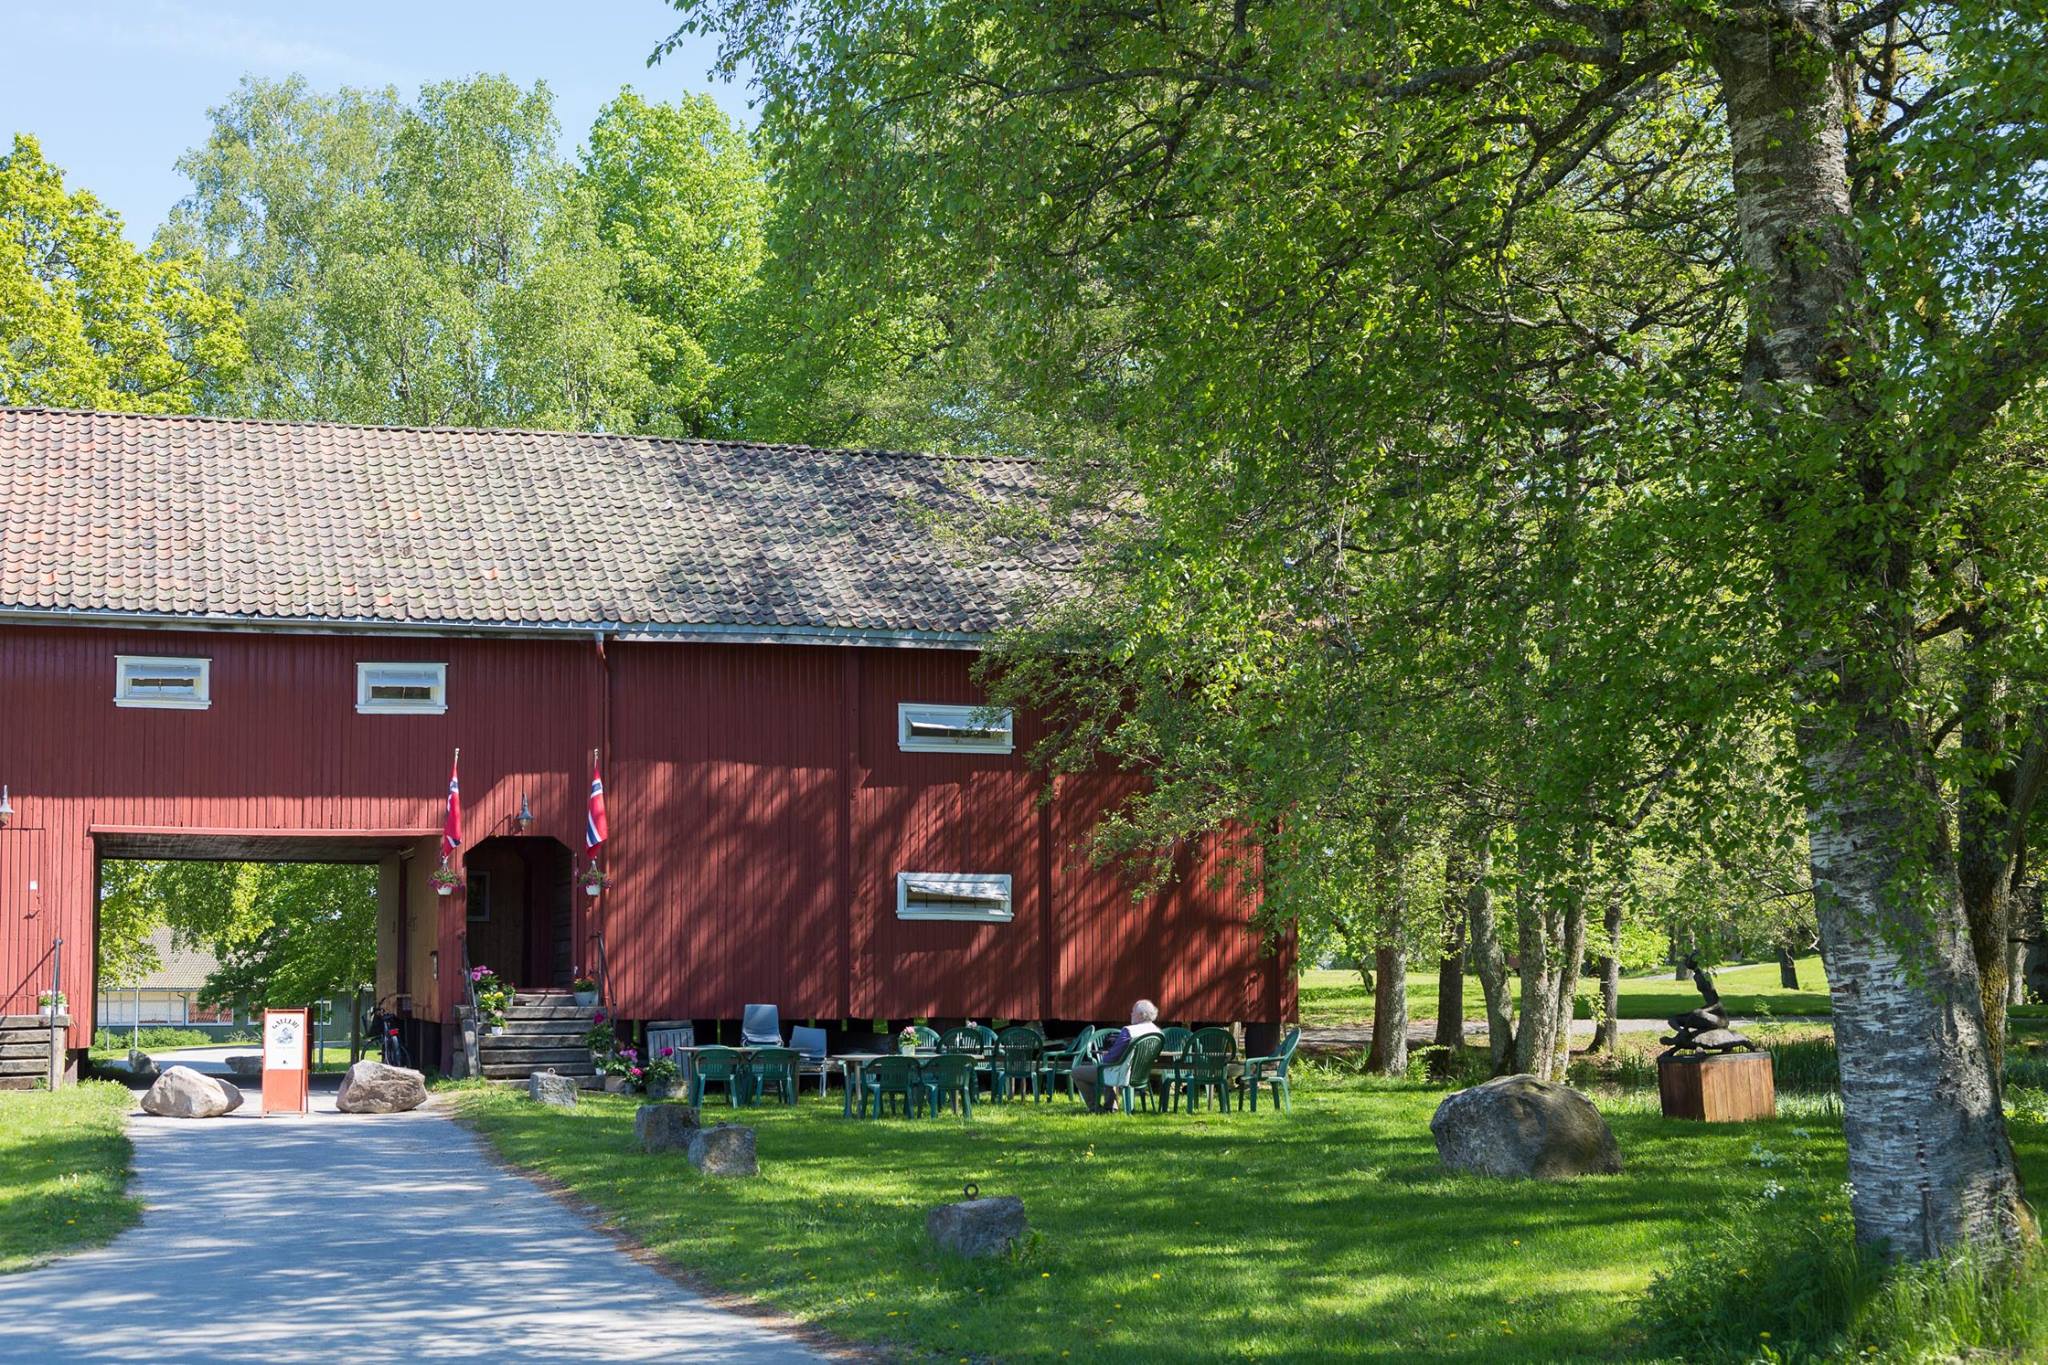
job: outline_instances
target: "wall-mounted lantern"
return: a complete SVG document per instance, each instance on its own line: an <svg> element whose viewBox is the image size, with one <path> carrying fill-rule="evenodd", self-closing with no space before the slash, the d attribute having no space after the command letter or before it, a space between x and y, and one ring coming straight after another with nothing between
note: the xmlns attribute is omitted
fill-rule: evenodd
<svg viewBox="0 0 2048 1365"><path fill-rule="evenodd" d="M514 821L517 832L522 835L529 834L535 822L535 818L529 804L526 794L522 791L519 809Z"/></svg>
<svg viewBox="0 0 2048 1365"><path fill-rule="evenodd" d="M6 827L12 820L14 813L9 796L9 791L6 785L0 785L0 828Z"/></svg>

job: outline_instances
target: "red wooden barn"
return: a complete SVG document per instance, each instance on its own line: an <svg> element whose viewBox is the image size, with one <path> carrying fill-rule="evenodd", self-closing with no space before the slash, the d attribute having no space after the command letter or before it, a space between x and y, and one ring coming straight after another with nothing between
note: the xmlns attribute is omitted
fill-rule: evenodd
<svg viewBox="0 0 2048 1365"><path fill-rule="evenodd" d="M99 861L138 856L376 861L380 866L379 993L400 995L423 1026L451 1018L466 955L528 986L559 984L603 953L612 1005L624 1019L732 1020L752 1001L778 1004L785 1021L933 1017L1110 1020L1147 995L1172 1019L1273 1023L1293 1014L1290 964L1263 947L1243 877L1214 878L1227 853L1206 848L1171 889L1141 901L1078 848L1116 783L1064 780L1048 805L1025 761L1038 723L986 710L970 673L976 650L1027 576L1014 545L974 555L937 543L920 513L974 496L1029 496L1029 463L599 435L382 428L0 408L0 1014L32 1011L63 938L62 977L81 1047L90 1032ZM613 886L595 898L577 886L592 751L606 776ZM459 747L466 829L457 895L430 886L450 758Z"/></svg>

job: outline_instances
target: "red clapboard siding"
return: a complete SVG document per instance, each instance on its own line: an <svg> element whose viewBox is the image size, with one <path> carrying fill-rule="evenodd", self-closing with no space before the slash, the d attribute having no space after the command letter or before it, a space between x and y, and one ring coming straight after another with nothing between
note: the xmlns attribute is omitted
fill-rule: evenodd
<svg viewBox="0 0 2048 1365"><path fill-rule="evenodd" d="M594 639L454 639L0 626L0 772L17 812L0 848L0 1012L33 1007L51 938L65 937L64 983L80 1030L91 1028L95 829L347 834L438 829L450 755L460 745L468 844L507 830L524 794L540 833L581 854L589 751L605 746L614 887L596 907L575 896L582 933L602 921L617 1008L628 1018L735 1017L747 1002L776 1002L786 1018L969 1016L1115 1019L1136 995L1153 995L1170 1017L1275 1020L1292 1007L1289 960L1261 953L1250 891L1207 885L1223 845L1199 850L1183 882L1139 904L1114 872L1091 867L1074 852L1115 783L1067 783L1052 810L1041 809L1025 752L1041 731L1021 716L1015 755L902 754L895 739L898 702L978 702L967 652L849 647L608 642L602 654ZM897 921L895 874L905 870L1009 873L1016 919L1000 926ZM112 704L117 653L211 658L213 707L205 711L120 709ZM441 716L357 716L354 664L382 659L447 662L450 709ZM445 948L462 931L457 899L423 910L418 931ZM439 1001L420 999L420 1013L439 1018Z"/></svg>

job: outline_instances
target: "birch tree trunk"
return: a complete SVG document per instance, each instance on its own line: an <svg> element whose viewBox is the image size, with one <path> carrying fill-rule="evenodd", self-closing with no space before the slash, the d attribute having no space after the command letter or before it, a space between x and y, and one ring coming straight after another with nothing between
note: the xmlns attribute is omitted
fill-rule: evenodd
<svg viewBox="0 0 2048 1365"><path fill-rule="evenodd" d="M1473 967L1480 980L1486 1016L1491 1070L1496 1075L1505 1074L1516 1052L1513 1007L1508 985L1508 969L1488 879L1491 869L1491 832L1481 829L1473 842L1472 879L1465 902Z"/></svg>
<svg viewBox="0 0 2048 1365"><path fill-rule="evenodd" d="M1463 1048L1463 1025L1465 1009L1465 968L1467 920L1465 905L1471 853L1463 844L1454 841L1446 856L1442 933L1438 969L1438 1005L1433 1045L1455 1050Z"/></svg>
<svg viewBox="0 0 2048 1365"><path fill-rule="evenodd" d="M1568 1070L1571 1033L1575 1012L1577 990L1585 953L1587 916L1583 883L1575 879L1558 896L1559 915L1558 940L1560 945L1555 983L1551 1064L1545 1078L1562 1081ZM1578 865L1583 869L1586 865L1583 856Z"/></svg>
<svg viewBox="0 0 2048 1365"><path fill-rule="evenodd" d="M1745 380L1765 419L1794 406L1827 413L1842 438L1834 458L1849 476L1822 496L1844 497L1822 571L1824 590L1851 595L1832 616L1849 624L1841 653L1813 659L1805 676L1799 748L1812 799L1808 823L1816 907L1832 994L1856 1235L1901 1257L1930 1258L1955 1245L2007 1242L2028 1224L1990 1058L1976 963L1907 691L1916 666L1908 539L1868 531L1877 516L1852 500L1883 496L1888 476L1867 428L1854 351L1868 333L1858 302L1864 284L1847 228L1850 209L1842 82L1833 43L1831 4L1731 4L1713 35L1712 54L1723 88L1731 149L1739 252L1754 280ZM1788 595L1787 627L1810 630L1814 606ZM1812 572L1813 565L1790 561L1779 567L1788 576Z"/></svg>
<svg viewBox="0 0 2048 1365"><path fill-rule="evenodd" d="M1372 1041L1366 1069L1375 1074L1401 1076L1406 1074L1408 1018L1405 978L1406 972L1406 950L1397 944L1376 950L1378 983L1375 991Z"/></svg>
<svg viewBox="0 0 2048 1365"><path fill-rule="evenodd" d="M1552 946L1556 941L1552 916L1552 895L1547 887L1539 892L1518 887L1517 898L1521 1025L1517 1034L1516 1071L1546 1080L1551 1079L1555 1060L1557 1024L1556 1001L1558 976Z"/></svg>
<svg viewBox="0 0 2048 1365"><path fill-rule="evenodd" d="M1618 887L1608 898L1603 914L1604 950L1601 963L1601 1015L1592 1045L1593 1051L1613 1054L1619 1047L1618 1004L1621 961L1623 914L1621 894Z"/></svg>

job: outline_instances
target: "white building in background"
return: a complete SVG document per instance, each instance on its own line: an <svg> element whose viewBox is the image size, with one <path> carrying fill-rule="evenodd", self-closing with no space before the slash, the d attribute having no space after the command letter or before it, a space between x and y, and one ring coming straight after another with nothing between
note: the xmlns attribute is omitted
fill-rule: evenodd
<svg viewBox="0 0 2048 1365"><path fill-rule="evenodd" d="M167 1026L196 1028L202 1031L225 1033L248 1021L246 1015L238 1019L236 1010L203 1006L198 998L207 978L218 966L217 958L202 948L181 948L173 942L173 931L167 927L158 929L150 938L162 965L139 982L128 986L103 988L98 994L96 1019L100 1028L118 1030Z"/></svg>

